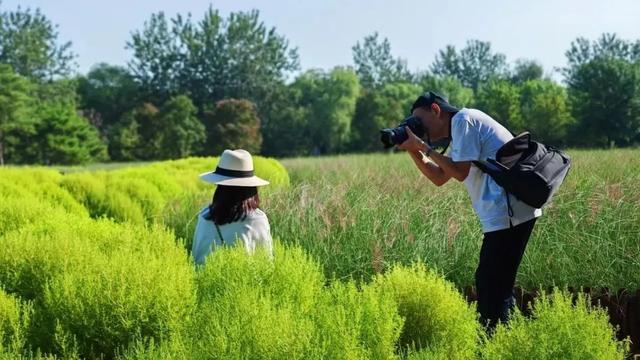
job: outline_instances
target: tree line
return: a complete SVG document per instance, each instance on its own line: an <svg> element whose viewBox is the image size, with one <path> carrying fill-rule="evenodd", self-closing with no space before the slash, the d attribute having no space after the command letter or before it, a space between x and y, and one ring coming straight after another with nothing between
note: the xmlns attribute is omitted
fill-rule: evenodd
<svg viewBox="0 0 640 360"><path fill-rule="evenodd" d="M640 144L640 40L626 40L607 33L594 40L576 38L566 52L567 66L559 70L563 83L556 82L537 61L522 59L510 63L486 41L470 40L461 49L450 45L439 51L427 70L411 72L403 59L393 56L389 40L373 32L352 47L353 65L301 71L297 51L278 30L264 24L258 11L234 12L225 17L211 7L198 19L182 14L169 19L163 12L152 14L141 29L134 30L126 46L132 54L126 66L98 63L86 74L77 74L72 44L59 38L58 29L39 9L4 10L0 2L0 164L70 164L103 161L126 161L172 159L195 155L216 155L226 148L244 148L252 152L278 157L380 151L378 129L396 125L408 112L412 101L423 91L436 90L458 107L478 107L515 132L530 130L537 139L554 145L607 148Z"/></svg>

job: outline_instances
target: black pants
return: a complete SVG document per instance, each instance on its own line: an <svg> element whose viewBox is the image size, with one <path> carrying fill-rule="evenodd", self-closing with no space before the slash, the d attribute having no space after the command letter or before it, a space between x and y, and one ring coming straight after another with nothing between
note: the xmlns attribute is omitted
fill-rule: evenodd
<svg viewBox="0 0 640 360"><path fill-rule="evenodd" d="M532 232L536 219L529 221L507 229L485 233L481 250L479 264L475 274L478 299L477 304L482 324L492 329L498 321L507 322L509 313L514 305L513 288L515 282L517 271L530 236Z"/></svg>

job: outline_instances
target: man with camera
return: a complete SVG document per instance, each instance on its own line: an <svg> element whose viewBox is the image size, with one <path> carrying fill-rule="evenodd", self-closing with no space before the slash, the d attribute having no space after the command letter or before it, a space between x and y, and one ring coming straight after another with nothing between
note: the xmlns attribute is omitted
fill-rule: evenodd
<svg viewBox="0 0 640 360"><path fill-rule="evenodd" d="M481 322L491 330L498 321L507 322L510 309L514 306L513 289L518 268L536 220L542 213L541 209L533 208L509 194L488 175L472 163L494 158L498 149L514 137L508 130L488 115L476 109L456 109L437 93L427 92L414 102L411 115L398 128L382 130L382 141L388 146L396 145L408 153L419 170L435 185L440 186L452 178L464 183L470 197L472 205L482 225L484 235L479 262L475 276L478 300L477 304ZM451 140L451 150L448 156L433 150L432 143L442 140Z"/></svg>

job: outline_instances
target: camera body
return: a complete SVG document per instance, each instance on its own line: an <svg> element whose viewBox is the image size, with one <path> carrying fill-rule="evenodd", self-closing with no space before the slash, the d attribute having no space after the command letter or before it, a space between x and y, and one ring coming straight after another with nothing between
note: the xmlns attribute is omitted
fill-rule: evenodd
<svg viewBox="0 0 640 360"><path fill-rule="evenodd" d="M400 145L409 138L405 127L409 127L414 134L420 138L424 137L426 132L421 120L421 119L412 115L403 120L396 128L387 128L380 130L381 137L381 141L384 145L385 148L389 148L395 145Z"/></svg>

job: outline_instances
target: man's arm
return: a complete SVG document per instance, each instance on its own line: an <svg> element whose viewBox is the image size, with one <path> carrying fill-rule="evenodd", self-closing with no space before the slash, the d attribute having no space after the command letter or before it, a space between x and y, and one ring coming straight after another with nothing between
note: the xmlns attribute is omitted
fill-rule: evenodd
<svg viewBox="0 0 640 360"><path fill-rule="evenodd" d="M429 178L433 183L439 186L445 183L452 177L459 181L463 181L468 175L471 165L470 161L455 162L450 158L435 151L431 151L431 149L407 127L408 139L398 147L407 150L416 164L423 174ZM419 152L428 153L433 162L429 162L425 163L423 159L417 155Z"/></svg>
<svg viewBox="0 0 640 360"><path fill-rule="evenodd" d="M437 186L441 186L445 184L450 178L438 165L431 161L427 160L420 151L416 152L408 151L412 159L420 171L433 183Z"/></svg>

